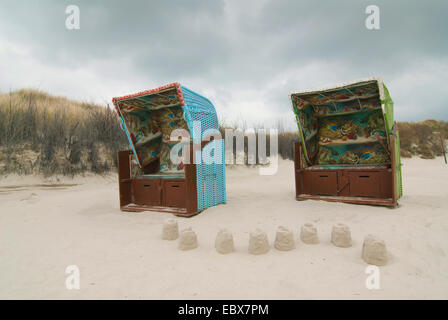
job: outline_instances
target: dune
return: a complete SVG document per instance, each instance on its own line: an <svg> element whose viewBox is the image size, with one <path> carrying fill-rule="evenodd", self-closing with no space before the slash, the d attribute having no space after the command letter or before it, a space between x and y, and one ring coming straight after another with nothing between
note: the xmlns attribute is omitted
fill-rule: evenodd
<svg viewBox="0 0 448 320"><path fill-rule="evenodd" d="M76 178L56 177L47 180L34 176L10 176L0 179L0 299L448 299L448 168L440 157L432 160L413 158L403 159L404 195L397 209L370 206L314 201L296 201L294 195L293 162L281 160L276 176L259 176L257 167L234 167L227 170L227 204L212 207L192 218L177 218L180 230L190 227L197 233L198 247L187 251L178 250L178 241L161 240L162 226L166 219L174 217L170 214L153 212L133 213L119 211L117 178L114 173L103 176L91 175ZM362 243L367 234L374 234L385 241L389 255L388 264L380 268L380 289L366 289L366 264L361 257ZM267 233L271 248L266 254L252 255L248 253L249 233L257 228ZM278 251L273 246L278 226L285 226L293 231L297 247L289 251ZM352 247L340 248L331 243L332 227L341 222L351 229ZM221 228L233 233L235 251L224 255L215 250L216 235ZM319 244L307 245L299 240L300 227L310 222L318 229ZM66 285L66 267L74 264L80 269L80 289L67 290Z"/></svg>

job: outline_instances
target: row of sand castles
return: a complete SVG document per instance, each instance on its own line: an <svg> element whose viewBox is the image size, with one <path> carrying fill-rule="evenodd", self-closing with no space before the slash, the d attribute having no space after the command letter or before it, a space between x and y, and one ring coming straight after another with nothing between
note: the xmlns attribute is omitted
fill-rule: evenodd
<svg viewBox="0 0 448 320"><path fill-rule="evenodd" d="M175 240L179 238L178 248L181 250L190 250L198 247L197 236L195 232L190 228L182 230L179 237L179 231L177 221L173 219L169 219L163 224L162 239L167 240ZM388 257L385 242L369 234L364 240L362 251L362 259L369 264L380 266L387 264ZM248 252L251 254L258 255L267 253L270 249L267 233L257 228L255 231L250 233ZM339 223L332 227L331 242L338 247L347 248L352 246L352 241L350 229L344 224ZM286 227L280 226L277 231L274 246L277 250L284 251L289 251L295 249L296 245L293 232ZM215 247L218 253L227 254L234 251L233 235L228 231L223 229L218 232L215 242ZM318 235L316 227L310 223L306 223L301 227L300 238L303 243L308 244L315 244L319 243Z"/></svg>

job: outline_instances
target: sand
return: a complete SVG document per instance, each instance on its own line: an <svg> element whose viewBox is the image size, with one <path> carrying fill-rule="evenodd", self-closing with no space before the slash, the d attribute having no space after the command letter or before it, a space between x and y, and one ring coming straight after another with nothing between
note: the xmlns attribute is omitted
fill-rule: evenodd
<svg viewBox="0 0 448 320"><path fill-rule="evenodd" d="M259 176L257 168L234 168L227 171L227 204L213 207L192 218L176 218L180 229L191 226L198 236L199 248L187 251L178 250L176 241L161 240L161 232L164 221L170 217L165 213L123 213L118 208L118 188L116 176L77 178L73 181L65 178L53 179L50 183L79 184L74 186L43 187L41 178L34 177L9 177L0 180L0 298L57 299L266 299L418 299L448 299L448 168L441 159L427 160L404 159L404 195L397 209L315 201L294 201L293 162L282 161L276 176ZM267 232L268 238L274 240L279 225L287 227L294 231L297 240L299 227L310 221L318 228L320 244L306 245L299 241L296 249L289 251L272 250L262 255L250 255L247 251L249 232L257 227ZM363 240L370 233L385 241L390 256L387 265L380 267L380 290L370 290L365 287L367 263L361 258ZM344 249L336 247L331 243L331 228L339 222L350 226L352 246ZM222 228L230 229L234 238L235 252L225 255L217 253L214 246L217 232ZM65 269L70 265L78 265L80 272L80 290L67 290Z"/></svg>

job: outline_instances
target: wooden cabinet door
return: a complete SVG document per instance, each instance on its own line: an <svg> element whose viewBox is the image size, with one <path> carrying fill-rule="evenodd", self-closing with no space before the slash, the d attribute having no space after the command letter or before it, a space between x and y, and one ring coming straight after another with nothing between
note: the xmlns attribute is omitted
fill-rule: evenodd
<svg viewBox="0 0 448 320"><path fill-rule="evenodd" d="M163 191L163 198L162 202L164 206L169 207L186 208L186 186L184 180L175 180L169 179L171 180L162 179Z"/></svg>
<svg viewBox="0 0 448 320"><path fill-rule="evenodd" d="M366 197L381 198L381 189L380 172L368 171L349 171L350 187L350 196L357 197Z"/></svg>
<svg viewBox="0 0 448 320"><path fill-rule="evenodd" d="M311 194L316 195L327 195L336 196L338 191L337 184L337 171L311 171L310 174L309 180L311 184Z"/></svg>
<svg viewBox="0 0 448 320"><path fill-rule="evenodd" d="M345 170L338 170L338 178L337 176L338 182L338 196L350 196L350 178L349 173Z"/></svg>
<svg viewBox="0 0 448 320"><path fill-rule="evenodd" d="M133 179L133 187L134 203L139 205L160 206L161 204L160 183L160 179Z"/></svg>

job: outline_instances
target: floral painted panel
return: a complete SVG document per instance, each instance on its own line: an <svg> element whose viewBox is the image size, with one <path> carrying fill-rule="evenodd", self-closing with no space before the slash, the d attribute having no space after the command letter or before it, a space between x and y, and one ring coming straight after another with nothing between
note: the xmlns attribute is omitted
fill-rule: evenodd
<svg viewBox="0 0 448 320"><path fill-rule="evenodd" d="M387 143L384 120L381 108L376 110L333 116L320 117L319 122L319 150L317 158L317 164L383 164L391 162L385 148Z"/></svg>
<svg viewBox="0 0 448 320"><path fill-rule="evenodd" d="M388 155L383 146L378 141L373 143L361 144L352 144L329 146L320 146L317 158L317 164L323 165L334 164L360 165L365 164L389 164L390 160Z"/></svg>
<svg viewBox="0 0 448 320"><path fill-rule="evenodd" d="M319 145L336 144L374 142L378 140L377 136L384 138L386 137L385 126L382 111L380 108L372 111L359 112L357 113L323 117L319 118Z"/></svg>
<svg viewBox="0 0 448 320"><path fill-rule="evenodd" d="M179 106L174 107L167 107L154 110L146 109L138 109L124 115L128 127L130 132L130 136L136 148L137 153L143 166L145 166L157 159L161 159L161 166L172 168L167 163L166 157L162 161L161 153L165 144L172 144L170 137L172 131L176 129L184 129L188 131L188 127L183 115L183 109Z"/></svg>

